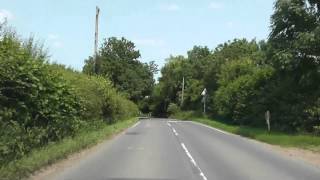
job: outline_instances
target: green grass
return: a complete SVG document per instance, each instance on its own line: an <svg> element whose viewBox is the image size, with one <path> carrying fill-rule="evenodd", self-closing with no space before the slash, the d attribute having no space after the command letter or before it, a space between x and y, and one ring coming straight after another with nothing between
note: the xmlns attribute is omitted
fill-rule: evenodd
<svg viewBox="0 0 320 180"><path fill-rule="evenodd" d="M7 179L9 180L26 178L28 176L32 173L47 165L49 165L61 159L65 158L69 155L73 153L78 152L83 149L90 147L106 139L111 137L111 136L120 132L137 122L138 118L132 118L127 120L121 121L111 125L104 124L101 128L93 130L89 130L83 131L74 137L72 138L66 138L61 141L56 143L50 144L40 149L35 150L26 156L21 159L11 162L7 165L0 168L0 180Z"/></svg>
<svg viewBox="0 0 320 180"><path fill-rule="evenodd" d="M186 117L187 116L182 117L178 115L175 118L195 121L213 127L235 134L236 134L253 139L267 143L280 146L287 147L293 147L311 150L315 152L320 152L320 137L309 134L290 134L282 132L276 131L272 131L269 133L266 129L258 128L243 126L232 125L221 122L213 119L194 117L190 116Z"/></svg>

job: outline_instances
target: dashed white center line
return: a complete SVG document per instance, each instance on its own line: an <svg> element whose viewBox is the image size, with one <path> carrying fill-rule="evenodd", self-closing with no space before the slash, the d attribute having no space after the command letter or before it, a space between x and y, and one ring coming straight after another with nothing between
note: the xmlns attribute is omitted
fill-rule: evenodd
<svg viewBox="0 0 320 180"><path fill-rule="evenodd" d="M199 172L200 177L204 180L207 180L207 178L204 174L200 168L197 164L193 157L192 156L189 151L186 147L184 143L181 143L181 145L186 154L189 158L189 159L193 165ZM172 126L168 121L167 124L172 130L176 137L177 135L178 137L178 134L176 130Z"/></svg>
<svg viewBox="0 0 320 180"><path fill-rule="evenodd" d="M203 180L207 180L207 178L204 174L200 168L197 164L196 162L188 150L184 144L185 143L181 143L181 145L185 152L189 158L192 164L198 169L199 173L199 174L202 178Z"/></svg>
<svg viewBox="0 0 320 180"><path fill-rule="evenodd" d="M167 124L170 128L171 126L171 125L168 121Z"/></svg>
<svg viewBox="0 0 320 180"><path fill-rule="evenodd" d="M173 128L169 122L167 122L167 124L170 128L171 127L172 130L175 135L175 136L179 136L178 135L177 131Z"/></svg>
<svg viewBox="0 0 320 180"><path fill-rule="evenodd" d="M172 130L177 137L178 135L178 133L177 132L173 127Z"/></svg>

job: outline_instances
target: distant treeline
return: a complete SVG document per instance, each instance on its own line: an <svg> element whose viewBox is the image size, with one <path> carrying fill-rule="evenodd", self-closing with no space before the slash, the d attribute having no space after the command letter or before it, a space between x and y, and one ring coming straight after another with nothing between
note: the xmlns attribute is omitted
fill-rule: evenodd
<svg viewBox="0 0 320 180"><path fill-rule="evenodd" d="M264 126L265 122L264 114L268 109L271 113L271 123L274 128L290 131L297 131L302 130L313 131L315 127L320 125L320 2L313 0L277 0L274 7L274 13L271 18L271 31L268 40L258 42L254 40L238 39L221 44L213 50L206 47L196 46L187 53L187 57L181 56L172 56L167 59L167 63L161 70L161 77L153 92L152 99L152 110L154 115L166 116L181 110L202 112L202 91L205 87L208 92L207 100L208 108L207 112L211 115L218 116L230 122L241 125ZM186 78L184 100L181 104L182 78Z"/></svg>

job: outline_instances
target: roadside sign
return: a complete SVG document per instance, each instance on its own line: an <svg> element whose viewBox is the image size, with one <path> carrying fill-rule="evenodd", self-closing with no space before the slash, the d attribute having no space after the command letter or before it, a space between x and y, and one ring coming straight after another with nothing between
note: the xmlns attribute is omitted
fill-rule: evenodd
<svg viewBox="0 0 320 180"><path fill-rule="evenodd" d="M208 93L207 92L206 88L202 91L201 95L204 96Z"/></svg>
<svg viewBox="0 0 320 180"><path fill-rule="evenodd" d="M201 94L203 96L202 100L203 104L203 113L206 114L206 97L207 91L205 87Z"/></svg>

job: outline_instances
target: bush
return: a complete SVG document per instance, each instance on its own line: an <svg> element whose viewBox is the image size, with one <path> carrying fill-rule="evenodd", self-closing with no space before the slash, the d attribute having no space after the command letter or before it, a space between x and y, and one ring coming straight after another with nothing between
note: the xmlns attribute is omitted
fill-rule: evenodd
<svg viewBox="0 0 320 180"><path fill-rule="evenodd" d="M79 119L82 108L79 99L75 96L72 88L64 82L60 75L52 71L49 64L44 60L45 56L37 49L32 40L24 44L11 33L7 33L2 36L0 43L0 123L1 131L0 164L20 157L31 150L33 148L41 146L51 141L56 141L73 134L77 130L79 123Z"/></svg>
<svg viewBox="0 0 320 180"><path fill-rule="evenodd" d="M60 65L55 65L49 64L46 60L46 56L41 47L34 43L33 38L25 42L21 40L12 32L5 32L0 30L0 139L0 167L5 165L9 162L19 159L34 149L44 146L51 142L59 141L65 137L72 136L84 129L103 122L113 123L120 120L138 115L138 109L136 105L121 94L116 91L113 87L110 81L102 77L89 76L66 68Z"/></svg>
<svg viewBox="0 0 320 180"><path fill-rule="evenodd" d="M180 109L178 105L174 103L170 103L168 107L167 112L169 116L173 115L181 111L180 110Z"/></svg>
<svg viewBox="0 0 320 180"><path fill-rule="evenodd" d="M113 87L111 81L103 77L99 76L91 76L71 70L59 65L55 65L51 67L57 71L57 72L62 74L63 78L75 89L76 96L80 98L82 103L84 107L84 111L82 111L82 118L87 121L91 121L94 119L102 119L109 123L112 123L118 120L124 119L130 117L136 116L138 113L138 109L136 105L132 102L128 100L125 96L116 91Z"/></svg>
<svg viewBox="0 0 320 180"><path fill-rule="evenodd" d="M273 69L269 67L258 67L251 62L251 63L244 61L240 61L234 62L224 65L223 72L229 71L230 73L226 79L222 77L219 83L221 85L215 93L214 98L215 107L219 115L232 119L238 124L247 125L263 125L265 121L264 120L264 112L270 108L266 100L267 92L266 94L268 81L272 78L273 73ZM243 74L238 70L247 71Z"/></svg>
<svg viewBox="0 0 320 180"><path fill-rule="evenodd" d="M194 111L180 111L174 114L170 115L170 118L173 118L183 120L191 120L196 117L207 117L205 116L204 116L202 112Z"/></svg>

